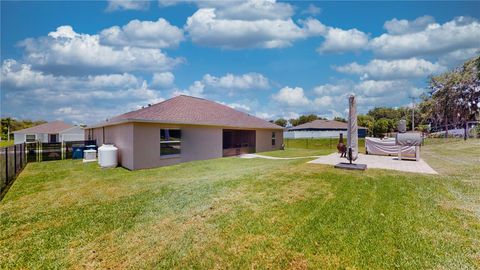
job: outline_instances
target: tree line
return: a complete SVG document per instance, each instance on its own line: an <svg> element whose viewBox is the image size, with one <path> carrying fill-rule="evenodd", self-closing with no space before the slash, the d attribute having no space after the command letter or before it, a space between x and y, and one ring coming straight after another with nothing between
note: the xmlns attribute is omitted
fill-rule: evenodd
<svg viewBox="0 0 480 270"><path fill-rule="evenodd" d="M382 136L383 134L396 131L398 121L402 119L406 120L407 124L407 129L411 130L412 124L412 113L414 117L414 129L418 131L427 132L440 130L445 131L445 136L448 136L448 129L457 128L466 128L467 123L480 120L480 56L477 56L458 67L437 76L430 77L428 82L427 93L420 97L420 102L413 107L401 107L397 108L383 107L377 107L369 111L365 114L358 114L358 124L367 128L370 136ZM303 115L295 119L288 120L281 118L274 121L277 125L285 127L290 126L297 126L318 119L326 119L313 114L308 115ZM335 117L334 120L346 122L345 118ZM480 130L477 125L477 132Z"/></svg>
<svg viewBox="0 0 480 270"><path fill-rule="evenodd" d="M9 117L5 118L1 118L1 129L0 127L1 132L0 137L1 135L1 140L12 140L13 136L12 132L14 131L23 129L35 126L42 124L47 123L46 121L42 120L36 120L38 121L30 120L19 120Z"/></svg>

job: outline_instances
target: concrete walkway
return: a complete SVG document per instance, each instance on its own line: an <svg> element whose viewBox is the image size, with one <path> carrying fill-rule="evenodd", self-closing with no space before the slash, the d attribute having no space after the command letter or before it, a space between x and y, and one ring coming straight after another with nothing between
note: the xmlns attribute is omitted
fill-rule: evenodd
<svg viewBox="0 0 480 270"><path fill-rule="evenodd" d="M430 167L424 160L420 159L419 161L405 160L398 160L397 157L359 154L358 158L354 163L363 164L367 164L367 168L375 168L393 170L409 172L417 173L434 174L438 174L435 170ZM333 165L337 164L341 162L348 162L346 158L340 158L340 154L336 153L324 156L322 156L307 163L322 164Z"/></svg>
<svg viewBox="0 0 480 270"><path fill-rule="evenodd" d="M238 157L243 158L248 158L246 159L256 158L260 158L278 160L289 160L296 159L313 158L318 158L322 156L313 156L295 157L288 158L282 157L274 157L262 155L256 154L243 154Z"/></svg>

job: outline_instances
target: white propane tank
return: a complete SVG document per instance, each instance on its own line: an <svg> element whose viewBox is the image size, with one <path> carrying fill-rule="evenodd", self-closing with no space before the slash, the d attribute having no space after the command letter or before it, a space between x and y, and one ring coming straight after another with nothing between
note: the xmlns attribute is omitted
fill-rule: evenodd
<svg viewBox="0 0 480 270"><path fill-rule="evenodd" d="M111 168L116 167L118 163L117 157L118 147L117 149L114 145L108 144L103 144L102 146L98 148L98 161L99 165L103 168Z"/></svg>

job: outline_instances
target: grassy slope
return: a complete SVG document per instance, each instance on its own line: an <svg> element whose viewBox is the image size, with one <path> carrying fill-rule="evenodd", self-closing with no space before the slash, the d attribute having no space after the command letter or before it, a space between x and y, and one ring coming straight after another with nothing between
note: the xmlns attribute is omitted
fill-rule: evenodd
<svg viewBox="0 0 480 270"><path fill-rule="evenodd" d="M333 150L327 149L312 149L292 148L288 148L282 151L278 151L262 152L257 154L275 157L301 157L316 156L325 155L329 154L333 152Z"/></svg>
<svg viewBox="0 0 480 270"><path fill-rule="evenodd" d="M338 151L336 147L338 142L336 138L321 138L319 139L286 139L285 144L286 150L282 151L263 152L258 154L271 156L276 157L301 157L312 156L325 155L333 153ZM364 154L365 150L364 143L364 139L359 139L359 152ZM346 143L346 138L343 142Z"/></svg>
<svg viewBox="0 0 480 270"><path fill-rule="evenodd" d="M9 146L14 144L14 141L12 140L5 141L3 140L1 141L0 142L0 147L4 147Z"/></svg>
<svg viewBox="0 0 480 270"><path fill-rule="evenodd" d="M331 268L346 267L379 269L392 268L437 268L452 269L480 267L479 164L480 143L474 146L457 143L424 147L424 156L443 175L431 176L376 170L357 172L336 170L328 166L308 164L303 160L270 160L227 158L215 160L194 162L149 170L131 172L123 169L101 170L94 164L83 164L77 161L59 161L29 164L0 204L0 268L125 268L172 268ZM449 158L440 156L449 153Z"/></svg>
<svg viewBox="0 0 480 270"><path fill-rule="evenodd" d="M337 151L338 138L319 138L315 139L285 139L284 141L286 148L305 149L314 149L325 150L329 149L332 153L333 152ZM359 152L364 154L365 150L365 146L364 148L365 141L362 137L358 140L359 146ZM345 145L347 143L347 139L345 136L344 141Z"/></svg>

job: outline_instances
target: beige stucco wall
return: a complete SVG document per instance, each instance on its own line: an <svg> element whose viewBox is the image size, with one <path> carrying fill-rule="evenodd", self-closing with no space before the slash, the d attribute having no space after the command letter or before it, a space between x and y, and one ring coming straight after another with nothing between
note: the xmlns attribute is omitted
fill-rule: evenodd
<svg viewBox="0 0 480 270"><path fill-rule="evenodd" d="M219 158L223 156L223 127L214 127L187 125L173 125L149 123L129 123L104 127L105 131L105 141L103 137L103 128L96 128L91 131L85 129L85 138L91 135L92 139L96 139L98 146L104 143L113 143L119 150L119 164L124 167L131 170L151 168L170 165L182 162ZM181 154L173 157L162 157L160 154L160 128L180 128L182 133L181 146ZM270 151L280 149L283 142L283 130L256 130L256 152ZM276 146L271 146L271 138L272 132L276 132Z"/></svg>
<svg viewBox="0 0 480 270"><path fill-rule="evenodd" d="M281 130L256 130L256 152L260 152L277 150L281 148L281 146L283 143L283 131ZM273 146L271 142L272 138L272 132L275 132L276 136L276 142L274 146Z"/></svg>
<svg viewBox="0 0 480 270"><path fill-rule="evenodd" d="M222 128L216 127L198 127L186 126L182 128L182 162L196 160L218 158L223 156L223 152L222 145L223 135Z"/></svg>
<svg viewBox="0 0 480 270"><path fill-rule="evenodd" d="M134 123L128 123L126 124L108 126L104 127L105 131L105 138L103 138L103 128L97 128L93 129L93 134L92 139L97 140L97 145L100 146L105 143L110 144L114 144L118 149L118 159L119 165L131 170L135 169L134 166L134 157L133 153L134 147ZM85 130L85 137L88 138L88 130Z"/></svg>
<svg viewBox="0 0 480 270"><path fill-rule="evenodd" d="M193 126L181 126L158 124L134 123L134 168L139 169L156 167L169 165L181 162L209 159L222 157L222 129L217 127ZM180 128L182 133L181 146L181 155L172 157L162 157L160 154L160 128Z"/></svg>

